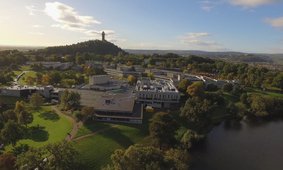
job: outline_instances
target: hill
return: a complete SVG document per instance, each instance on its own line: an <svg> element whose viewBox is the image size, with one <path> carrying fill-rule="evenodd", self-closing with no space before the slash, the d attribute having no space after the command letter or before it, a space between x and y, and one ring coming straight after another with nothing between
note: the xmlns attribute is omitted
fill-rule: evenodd
<svg viewBox="0 0 283 170"><path fill-rule="evenodd" d="M251 53L233 52L211 52L205 51L187 50L126 50L127 52L135 54L146 54L150 55L153 54L158 54L163 55L169 53L174 53L183 56L187 56L194 55L202 57L207 57L215 59L220 59L237 62L254 63L254 62L259 63L272 63L277 61L271 56L276 56L277 58L275 59L279 60L282 59L283 55L279 54L278 55L266 54L255 54Z"/></svg>
<svg viewBox="0 0 283 170"><path fill-rule="evenodd" d="M77 53L93 53L99 55L105 55L109 54L112 55L116 55L119 53L126 53L122 49L110 42L106 41L94 40L89 40L91 41L82 42L75 44L63 46L60 46L48 47L44 49L41 49L36 52L41 53L43 53L47 55L56 54L67 55L67 54L71 55L75 55Z"/></svg>

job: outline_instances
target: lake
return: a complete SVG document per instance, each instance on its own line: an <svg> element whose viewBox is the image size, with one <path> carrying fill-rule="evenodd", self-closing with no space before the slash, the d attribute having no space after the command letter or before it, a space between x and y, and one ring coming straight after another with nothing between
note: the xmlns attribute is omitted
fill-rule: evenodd
<svg viewBox="0 0 283 170"><path fill-rule="evenodd" d="M279 170L283 169L283 121L278 121L274 122L254 123L247 123L243 122L231 124L232 123L224 123L214 128L207 137L205 141L192 149L192 156L195 160L192 169L195 170Z"/></svg>

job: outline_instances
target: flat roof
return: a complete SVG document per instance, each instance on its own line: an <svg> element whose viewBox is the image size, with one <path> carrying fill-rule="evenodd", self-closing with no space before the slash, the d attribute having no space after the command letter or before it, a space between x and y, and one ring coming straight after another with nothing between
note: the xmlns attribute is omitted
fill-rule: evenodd
<svg viewBox="0 0 283 170"><path fill-rule="evenodd" d="M106 92L90 90L74 89L69 89L69 90L78 92L81 96L81 101L80 101L82 106L92 107L96 110L106 112L108 111L113 112L132 112L134 107L134 104L136 96L131 91L127 91L122 93ZM109 100L113 102L109 104L106 104L106 100Z"/></svg>
<svg viewBox="0 0 283 170"><path fill-rule="evenodd" d="M159 92L163 92L178 93L178 92L177 88L173 85L173 83L167 80L158 80L142 79L137 82L136 89L139 91L146 91Z"/></svg>
<svg viewBox="0 0 283 170"><path fill-rule="evenodd" d="M98 111L124 112L129 112L127 113L133 112L134 105L135 101L135 97L133 94L127 96L119 94L106 94L101 96L100 97L100 98L95 100L94 105L94 109Z"/></svg>

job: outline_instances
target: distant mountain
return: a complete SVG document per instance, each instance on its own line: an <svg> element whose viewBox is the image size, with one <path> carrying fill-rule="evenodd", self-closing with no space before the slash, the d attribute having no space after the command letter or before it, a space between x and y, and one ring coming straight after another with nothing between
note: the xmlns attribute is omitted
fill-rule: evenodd
<svg viewBox="0 0 283 170"><path fill-rule="evenodd" d="M107 41L93 40L89 40L91 41L82 42L75 44L63 46L59 46L49 47L37 51L38 53L42 53L50 55L51 54L60 54L65 55L67 54L74 55L77 53L94 53L100 55L105 55L109 54L112 55L116 55L121 52L121 53L125 53L125 51L120 48L112 43Z"/></svg>
<svg viewBox="0 0 283 170"><path fill-rule="evenodd" d="M147 55L158 54L162 55L166 54L171 53L177 54L183 56L187 56L194 55L202 57L207 57L215 59L220 59L232 61L237 62L244 62L248 63L253 62L259 62L270 63L283 60L283 54L255 54L251 53L233 52L209 52L205 51L187 50L134 50L126 49L125 51L129 53L136 54L143 54Z"/></svg>

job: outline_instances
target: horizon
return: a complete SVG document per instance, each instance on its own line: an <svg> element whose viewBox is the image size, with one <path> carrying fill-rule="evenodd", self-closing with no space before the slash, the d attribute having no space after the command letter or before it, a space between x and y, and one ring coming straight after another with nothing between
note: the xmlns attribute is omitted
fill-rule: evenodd
<svg viewBox="0 0 283 170"><path fill-rule="evenodd" d="M31 0L23 1L12 0L1 3L0 18L1 29L0 36L0 42L1 46L33 47L43 47L64 45L68 45L89 40L101 39L101 32L105 30L107 40L117 45L123 49L140 50L164 50L220 52L267 53L270 54L279 54L283 53L283 12L281 12L283 5L282 0L199 0L194 2L182 0L178 2L165 2L158 0L153 2L146 0L142 2L125 0L121 1L110 0L105 2L98 1L84 0L79 2L72 0L50 1L46 0L42 1Z"/></svg>

